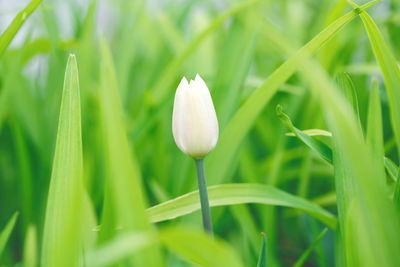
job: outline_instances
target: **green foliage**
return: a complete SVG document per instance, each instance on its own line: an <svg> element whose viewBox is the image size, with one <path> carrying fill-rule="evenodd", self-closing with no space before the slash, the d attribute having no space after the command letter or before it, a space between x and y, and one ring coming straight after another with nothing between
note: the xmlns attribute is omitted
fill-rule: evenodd
<svg viewBox="0 0 400 267"><path fill-rule="evenodd" d="M256 203L290 207L302 210L317 218L333 229L336 227L336 220L333 215L316 205L298 197L289 194L274 187L266 185L248 184L226 184L214 186L208 188L210 206L221 206L248 203ZM186 194L174 199L150 208L148 211L151 221L157 222L178 217L195 211L200 209L199 196L198 191Z"/></svg>
<svg viewBox="0 0 400 267"><path fill-rule="evenodd" d="M264 233L262 233L262 243L259 257L257 265L257 267L266 267L267 265L267 241Z"/></svg>
<svg viewBox="0 0 400 267"><path fill-rule="evenodd" d="M17 212L16 211L5 226L0 233L0 256L1 256L13 230L15 226L19 213Z"/></svg>
<svg viewBox="0 0 400 267"><path fill-rule="evenodd" d="M339 266L400 266L400 258L399 160L400 142L400 71L397 63L400 45L398 21L400 6L393 1L381 3L377 0L358 5L351 1L339 0L277 1L159 1L156 6L150 1L91 1L83 3L33 0L23 9L3 9L0 19L15 18L4 24L0 42L0 218L1 223L0 242L0 266L122 266ZM216 148L204 159L215 235L214 239L202 231L195 169L192 160L179 151L172 138L171 122L174 91L183 75L192 80L197 72L202 76L210 89L219 121L220 136ZM268 256L266 238L259 239L261 230L268 236ZM375 8L376 3L387 8Z"/></svg>
<svg viewBox="0 0 400 267"><path fill-rule="evenodd" d="M307 249L301 256L298 260L294 265L294 267L299 267L303 266L304 263L307 258L311 253L315 247L319 244L321 240L325 235L328 229L326 227L315 239L312 243Z"/></svg>
<svg viewBox="0 0 400 267"><path fill-rule="evenodd" d="M251 129L256 118L261 112L265 106L276 93L281 85L297 70L297 68L328 40L334 36L341 28L358 15L356 11L352 11L333 22L299 50L267 78L259 88L257 88L236 113L221 135L219 144L212 155L208 160L208 166L205 168L209 170L211 183L218 183L224 180L230 165L243 139ZM360 8L362 10L370 6L367 4Z"/></svg>
<svg viewBox="0 0 400 267"><path fill-rule="evenodd" d="M149 230L150 228L145 211L145 202L141 187L141 180L138 168L129 149L129 144L127 139L121 104L118 90L116 82L116 78L111 56L106 40L103 37L101 45L101 55L102 57L100 74L101 78L101 92L100 96L101 110L101 121L103 122L106 160L105 159L107 172L105 186L105 200L102 221L102 227L100 234L104 241L115 235L116 229L121 228L120 232L144 230ZM141 251L132 259L136 264L141 265L157 266L159 262L158 252L155 248L153 251Z"/></svg>
<svg viewBox="0 0 400 267"><path fill-rule="evenodd" d="M83 239L84 212L82 203L84 202L83 195L83 165L81 127L81 119L80 96L79 81L76 57L70 54L65 73L64 84L59 118L57 138L47 203L41 261L41 266L77 266L81 262L81 258Z"/></svg>
<svg viewBox="0 0 400 267"><path fill-rule="evenodd" d="M1 34L0 39L0 57L1 57L21 27L25 22L30 15L32 14L42 1L43 0L33 0L21 11L20 11L11 23L3 33Z"/></svg>

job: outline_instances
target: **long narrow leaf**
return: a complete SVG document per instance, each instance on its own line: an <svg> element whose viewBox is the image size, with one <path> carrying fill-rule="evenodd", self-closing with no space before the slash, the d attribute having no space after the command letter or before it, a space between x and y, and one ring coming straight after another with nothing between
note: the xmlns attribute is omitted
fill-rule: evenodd
<svg viewBox="0 0 400 267"><path fill-rule="evenodd" d="M393 161L386 157L385 156L384 161L385 167L388 172L389 175L391 179L395 182L397 181L398 173L399 173L399 169Z"/></svg>
<svg viewBox="0 0 400 267"><path fill-rule="evenodd" d="M15 226L19 214L18 210L17 212L15 212L9 220L4 228L0 233L0 256L1 256L7 243L10 236Z"/></svg>
<svg viewBox="0 0 400 267"><path fill-rule="evenodd" d="M163 245L169 250L176 253L182 257L200 266L210 267L219 266L226 266L239 267L243 265L237 255L227 243L217 238L213 238L204 232L192 229L178 228L170 228L160 232L160 239Z"/></svg>
<svg viewBox="0 0 400 267"><path fill-rule="evenodd" d="M81 228L84 223L82 206L83 196L82 166L83 162L82 153L80 91L79 87L77 61L74 55L70 55L68 61L65 73L64 87L62 96L56 145L47 203L41 262L41 266L45 267L50 266L78 266L82 247L82 233Z"/></svg>
<svg viewBox="0 0 400 267"><path fill-rule="evenodd" d="M318 96L327 115L329 125L333 134L335 148L339 153L336 161L334 156L334 161L337 195L337 200L339 208L339 227L343 236L342 240L353 240L354 250L345 256L349 264L353 258L361 259L359 266L375 266L379 264L386 266L395 266L399 264L400 256L394 248L400 246L399 240L395 236L399 235L399 220L393 204L387 197L387 190L378 180L382 178L379 169L375 167L374 159L369 152L369 147L363 139L363 135L358 126L357 120L353 109L350 105L332 84L331 80L316 62L306 62L302 71L310 83L312 89ZM350 203L354 203L354 214L349 209ZM345 225L354 225L359 230L355 231ZM345 242L344 250L348 251L349 246ZM349 188L348 177L353 178ZM350 219L350 223L345 222ZM342 171L336 174L338 170ZM350 261L347 256L351 257Z"/></svg>
<svg viewBox="0 0 400 267"><path fill-rule="evenodd" d="M384 150L383 131L382 116L380 99L379 94L379 89L378 84L376 79L374 79L370 96L368 112L367 132L366 137L367 144L370 146L371 152L373 156L376 163L376 167L380 170L381 174L380 177L385 177L384 172ZM385 179L380 182L385 183Z"/></svg>
<svg viewBox="0 0 400 267"><path fill-rule="evenodd" d="M121 103L116 81L116 77L110 50L104 37L101 44L101 87L100 94L101 110L104 132L104 136L106 152L106 160L107 174L105 186L105 199L102 223L101 237L103 241L112 238L116 233L115 228L122 228L122 232L131 231L146 231L151 229L145 210L146 202L143 195L140 174L138 167L132 155L132 151L129 150L130 146L128 142ZM132 259L137 265L144 266L158 266L159 262L159 252L154 248L136 254Z"/></svg>
<svg viewBox="0 0 400 267"><path fill-rule="evenodd" d="M21 11L20 11L5 31L0 37L0 57L1 57L21 27L27 19L35 10L42 1L43 0L33 0Z"/></svg>
<svg viewBox="0 0 400 267"><path fill-rule="evenodd" d="M331 38L345 25L359 14L360 10L364 10L376 2L368 3L361 7L359 11L353 10L335 21L326 28L298 51L268 77L262 85L253 93L236 113L220 137L219 142L214 152L208 158L206 162L206 170L208 170L210 183L219 183L225 179L237 150L245 137L253 125L255 120L270 100L278 90L280 85L282 84L296 71L303 61L307 59L327 41Z"/></svg>
<svg viewBox="0 0 400 267"><path fill-rule="evenodd" d="M257 263L257 267L266 267L267 265L267 241L264 233L262 233L262 243L259 258Z"/></svg>
<svg viewBox="0 0 400 267"><path fill-rule="evenodd" d="M319 243L321 240L325 235L328 229L329 228L325 228L316 238L303 254L301 256L294 265L294 267L299 267L303 266L304 263L313 250Z"/></svg>
<svg viewBox="0 0 400 267"><path fill-rule="evenodd" d="M234 6L219 16L203 31L192 41L182 53L171 62L161 74L159 78L151 91L153 95L154 101L157 104L161 103L165 98L171 89L171 84L174 80L175 76L179 69L185 61L195 50L202 42L206 37L217 29L227 19L238 12L261 1L259 0L252 0L248 1L244 1Z"/></svg>
<svg viewBox="0 0 400 267"><path fill-rule="evenodd" d="M391 122L397 145L397 147L400 147L400 123L399 125L400 117L400 69L393 54L386 43L379 29L368 13L362 12L360 16L363 22L376 58L382 71L389 99ZM397 181L394 199L396 205L400 207L400 182ZM400 156L400 150L398 150L399 154ZM357 6L353 3L354 6Z"/></svg>
<svg viewBox="0 0 400 267"><path fill-rule="evenodd" d="M157 243L157 239L154 235L149 232L136 232L132 233L125 233L124 235L118 236L107 243L89 252L87 258L87 262L88 266L93 267L102 267L109 266L129 257L134 254Z"/></svg>
<svg viewBox="0 0 400 267"><path fill-rule="evenodd" d="M212 238L207 234L196 229L188 229L180 227L178 228L168 228L160 230L158 236L153 233L147 231L143 232L127 232L115 238L98 248L93 250L88 253L88 266L95 267L103 267L112 265L128 257L132 254L137 253L156 244L163 244L168 250L177 254L188 261L196 263L202 266L243 266L236 254L228 244L217 238Z"/></svg>
<svg viewBox="0 0 400 267"><path fill-rule="evenodd" d="M334 230L336 226L336 218L332 214L318 206L306 200L287 193L269 185L251 184L226 184L208 187L210 206L220 206L241 204L248 203L256 203L260 204L281 206L299 209L313 216L321 221ZM172 219L191 213L200 209L199 194L195 191L152 207L147 210L151 221L156 222Z"/></svg>
<svg viewBox="0 0 400 267"><path fill-rule="evenodd" d="M281 120L292 132L295 136L296 136L304 143L313 150L318 152L322 157L330 163L332 163L332 150L324 143L318 140L313 138L302 131L296 128L293 124L288 115L286 115L282 110L282 108L279 104L276 108L276 111L278 116Z"/></svg>

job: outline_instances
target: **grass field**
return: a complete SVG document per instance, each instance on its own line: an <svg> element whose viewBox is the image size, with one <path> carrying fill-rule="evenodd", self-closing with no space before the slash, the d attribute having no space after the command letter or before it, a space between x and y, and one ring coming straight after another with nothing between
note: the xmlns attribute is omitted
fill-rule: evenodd
<svg viewBox="0 0 400 267"><path fill-rule="evenodd" d="M400 267L400 181L399 177L400 117L400 2L396 0L371 1L321 0L229 0L213 1L183 0L146 1L104 0L76 1L46 0L19 0L9 6L2 4L0 14L0 266L48 267L101 266L269 266L337 266ZM172 114L175 92L183 76L193 80L198 72L210 90L219 122L219 138L215 149L204 158L214 233L214 238L203 230L195 162L176 147L172 131Z"/></svg>

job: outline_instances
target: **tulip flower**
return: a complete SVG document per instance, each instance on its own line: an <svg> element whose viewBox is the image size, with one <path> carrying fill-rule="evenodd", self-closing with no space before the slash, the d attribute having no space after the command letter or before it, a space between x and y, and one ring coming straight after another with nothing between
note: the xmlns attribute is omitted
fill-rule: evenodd
<svg viewBox="0 0 400 267"><path fill-rule="evenodd" d="M196 165L199 189L203 220L204 229L212 234L212 224L206 182L204 167L204 158L216 145L218 138L219 129L216 114L210 93L207 86L200 76L197 74L194 80L189 81L184 77L181 81L176 91L173 110L172 126L174 139L178 147L186 154L194 158Z"/></svg>
<svg viewBox="0 0 400 267"><path fill-rule="evenodd" d="M208 154L215 146L217 142L219 129L216 114L211 97L210 93L205 83L197 73L195 80L191 80L189 84L185 76L181 81L176 92L173 113L173 133L176 144L184 153L194 158L201 158Z"/></svg>

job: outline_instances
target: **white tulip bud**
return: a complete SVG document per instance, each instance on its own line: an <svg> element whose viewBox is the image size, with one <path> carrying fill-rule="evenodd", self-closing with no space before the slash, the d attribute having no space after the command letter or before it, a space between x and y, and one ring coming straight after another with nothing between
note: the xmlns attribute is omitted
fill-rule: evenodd
<svg viewBox="0 0 400 267"><path fill-rule="evenodd" d="M185 77L182 79L177 89L175 96L172 122L173 136L178 147L186 154L195 158L201 158L208 154L215 146L217 142L219 133L217 117L209 90L202 78L197 73L195 80L191 80L189 84Z"/></svg>

